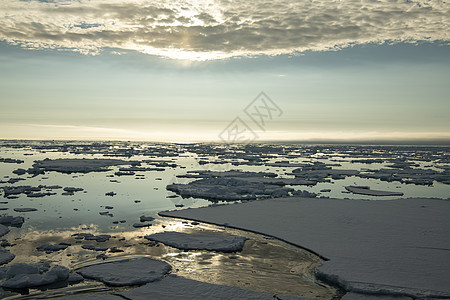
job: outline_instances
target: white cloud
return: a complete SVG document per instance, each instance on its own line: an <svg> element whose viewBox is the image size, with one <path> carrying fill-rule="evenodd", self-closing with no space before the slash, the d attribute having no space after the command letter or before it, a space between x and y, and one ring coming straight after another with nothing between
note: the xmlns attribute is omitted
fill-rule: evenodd
<svg viewBox="0 0 450 300"><path fill-rule="evenodd" d="M194 60L216 59L239 56L286 54L296 52L336 49L356 44L392 42L449 41L450 5L442 0L336 0L332 1L318 0L299 0L295 1L277 0L234 1L230 0L184 0L170 1L118 0L54 0L6 0L0 2L0 39L26 48L67 50L90 54L99 54L103 49L132 50L153 55Z"/></svg>

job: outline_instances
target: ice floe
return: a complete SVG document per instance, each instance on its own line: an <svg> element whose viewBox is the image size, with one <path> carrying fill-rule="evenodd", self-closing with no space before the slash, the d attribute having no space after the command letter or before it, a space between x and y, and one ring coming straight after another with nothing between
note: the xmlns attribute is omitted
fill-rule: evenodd
<svg viewBox="0 0 450 300"><path fill-rule="evenodd" d="M0 248L0 265L6 264L13 260L15 257L15 255L13 254L8 250Z"/></svg>
<svg viewBox="0 0 450 300"><path fill-rule="evenodd" d="M339 285L348 291L363 293L418 297L450 297L450 224L447 219L450 214L450 201L435 199L407 199L383 201L374 201L330 199L284 198L202 208L159 213L164 216L178 217L217 224L224 224L273 236L314 251L329 260L318 267L317 272L322 279Z"/></svg>
<svg viewBox="0 0 450 300"><path fill-rule="evenodd" d="M30 212L37 211L37 209L35 208L14 208L13 210L17 212Z"/></svg>
<svg viewBox="0 0 450 300"><path fill-rule="evenodd" d="M369 195L374 196L403 196L403 193L401 192L384 191L378 190L373 190L368 186L346 186L345 189L355 194Z"/></svg>
<svg viewBox="0 0 450 300"><path fill-rule="evenodd" d="M33 264L21 263L14 264L0 268L0 280L3 280L0 284L3 288L15 289L19 289L35 287L47 285L54 283L67 281L69 277L69 269L63 266L56 265L51 268L48 262L41 262Z"/></svg>
<svg viewBox="0 0 450 300"><path fill-rule="evenodd" d="M137 300L158 299L162 299L166 300L171 299L221 299L225 300L234 299L265 299L269 300L272 299L300 300L305 298L283 295L277 296L248 290L236 287L206 283L173 275L171 275L161 280L150 283L138 288L127 291L116 293L119 295L123 296L128 299Z"/></svg>
<svg viewBox="0 0 450 300"><path fill-rule="evenodd" d="M57 298L57 299L66 300L123 300L123 297L118 296L110 294L102 294L96 293L94 294L81 294L70 296Z"/></svg>
<svg viewBox="0 0 450 300"><path fill-rule="evenodd" d="M5 226L21 227L24 222L24 218L20 216L15 216L17 217L11 216L0 216L0 224L7 225Z"/></svg>
<svg viewBox="0 0 450 300"><path fill-rule="evenodd" d="M48 253L56 252L59 251L64 250L69 246L66 244L44 244L37 247L35 248L39 251L45 252Z"/></svg>
<svg viewBox="0 0 450 300"><path fill-rule="evenodd" d="M40 172L50 171L54 171L64 173L81 173L98 172L107 171L110 169L107 167L122 165L139 165L141 162L133 161L129 161L117 159L77 159L64 158L60 159L47 159L36 161L33 167L34 170L38 170ZM32 172L36 171L30 170ZM26 172L30 173L29 171Z"/></svg>
<svg viewBox="0 0 450 300"><path fill-rule="evenodd" d="M171 266L165 262L151 258L143 257L145 258L131 259L102 263L81 268L76 272L86 278L97 280L112 286L118 286L139 285L159 280L167 273L171 270Z"/></svg>
<svg viewBox="0 0 450 300"><path fill-rule="evenodd" d="M145 236L146 239L158 242L160 242L173 247L184 250L203 250L227 252L234 252L241 251L247 238L238 236L205 235L192 234L170 231L158 233Z"/></svg>
<svg viewBox="0 0 450 300"><path fill-rule="evenodd" d="M21 164L25 162L23 160L8 158L0 158L0 162L5 163L10 163Z"/></svg>
<svg viewBox="0 0 450 300"><path fill-rule="evenodd" d="M183 197L195 197L207 199L215 201L220 200L230 201L241 200L251 200L275 197L288 196L290 192L294 191L294 188L283 187L284 185L307 184L313 182L299 181L289 178L273 178L276 174L272 173L256 172L242 172L233 170L224 172L196 171L199 174L188 173L178 177L202 178L187 184L176 183L167 185L165 189L177 193Z"/></svg>
<svg viewBox="0 0 450 300"><path fill-rule="evenodd" d="M0 237L5 235L6 234L10 231L9 228L1 224L0 225Z"/></svg>

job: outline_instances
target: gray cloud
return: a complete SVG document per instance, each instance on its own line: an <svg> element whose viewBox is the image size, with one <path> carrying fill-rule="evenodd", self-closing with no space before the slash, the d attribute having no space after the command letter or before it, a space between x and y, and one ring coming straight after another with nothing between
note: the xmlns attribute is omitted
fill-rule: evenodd
<svg viewBox="0 0 450 300"><path fill-rule="evenodd" d="M133 50L149 54L176 58L199 59L212 59L263 54L272 55L306 51L317 51L342 48L350 45L369 43L449 40L450 5L440 0L369 0L355 1L351 0L317 1L257 0L253 1L207 0L200 1L186 0L171 1L119 0L35 1L10 0L0 2L0 39L26 48L67 50L96 55L106 48Z"/></svg>

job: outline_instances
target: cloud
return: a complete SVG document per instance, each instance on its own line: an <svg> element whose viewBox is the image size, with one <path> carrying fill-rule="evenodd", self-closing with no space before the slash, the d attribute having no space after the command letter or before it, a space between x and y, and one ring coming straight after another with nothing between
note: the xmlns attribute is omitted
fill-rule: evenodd
<svg viewBox="0 0 450 300"><path fill-rule="evenodd" d="M50 49L75 51L85 54L99 54L106 49L121 50L133 50L148 54L174 58L198 60L216 59L241 56L288 54L309 51L333 50L357 44L390 42L449 41L450 5L442 0L332 0L301 0L297 1L277 0L234 1L228 0L182 0L166 1L122 0L61 0L57 1L29 0L9 0L0 2L0 40L29 49Z"/></svg>

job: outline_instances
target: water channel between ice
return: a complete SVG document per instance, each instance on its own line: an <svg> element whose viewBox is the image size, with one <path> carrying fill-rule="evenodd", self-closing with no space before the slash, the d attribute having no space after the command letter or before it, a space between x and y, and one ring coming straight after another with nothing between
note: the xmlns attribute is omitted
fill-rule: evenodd
<svg viewBox="0 0 450 300"><path fill-rule="evenodd" d="M333 297L338 297L339 291L315 279L315 267L324 261L316 255L304 249L264 235L203 223L192 225L193 222L164 218L159 220L152 226L140 229L109 233L114 236L108 241L94 244L100 247L117 247L125 252L113 254L106 260L98 257L98 252L81 248L82 243L78 243L72 235L80 232L96 234L109 234L104 232L98 232L95 226L86 225L64 231L34 231L30 229L27 233L21 233L17 230L13 230L10 234L15 243L15 263L24 262L30 263L45 259L52 263L66 266L73 269L110 260L114 260L145 256L163 260L172 265L173 269L171 273L184 277L204 282L238 287L271 294L287 294L311 298L329 299ZM197 234L230 235L244 236L248 238L242 251L234 253L227 253L198 250L184 251L158 243L146 240L143 236L163 231L174 231ZM25 294L13 296L7 299L43 299L72 294L122 291L128 288L113 288L93 280L86 280L82 283L56 289L21 291ZM73 245L67 249L58 253L44 254L35 250L38 245L49 243L56 243L62 240Z"/></svg>

